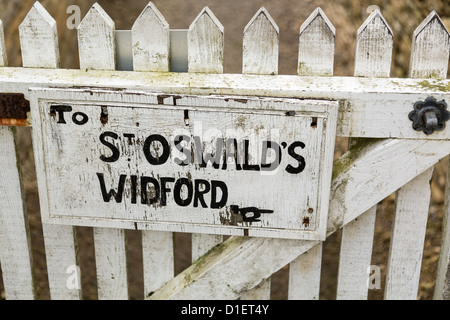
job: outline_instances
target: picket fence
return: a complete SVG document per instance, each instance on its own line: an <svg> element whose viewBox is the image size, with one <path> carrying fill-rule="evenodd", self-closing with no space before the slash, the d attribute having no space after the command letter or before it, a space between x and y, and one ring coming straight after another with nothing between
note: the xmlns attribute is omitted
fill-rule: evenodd
<svg viewBox="0 0 450 320"><path fill-rule="evenodd" d="M450 128L428 135L413 129L408 116L415 102L431 96L449 101L450 82L446 80L450 46L450 35L436 12L432 12L413 33L409 79L390 79L393 42L393 32L379 10L374 10L358 30L354 77L334 77L333 71L335 28L321 9L317 8L301 26L299 37L298 75L278 75L278 51L279 29L267 10L262 7L247 25L243 34L242 74L223 74L224 29L210 9L204 7L187 32L188 72L171 73L170 27L151 1L134 24L132 31L133 72L117 71L116 34L114 22L98 4L94 4L78 28L80 70L59 70L60 62L56 22L37 1L20 27L23 68L7 68L4 34L0 31L0 92L28 94L29 87L124 88L163 92L170 94L203 94L309 98L335 100L340 102L337 136L350 138L349 151L334 162L327 230L328 235L342 229L336 299L368 299L368 268L371 264L377 203L396 192L396 206L384 292L384 299L416 299L417 295L430 197L430 181L434 165L450 153ZM289 264L288 299L319 299L323 242L314 240L276 239L232 236L224 241L223 236L192 233L192 266L174 277L173 233L142 230L142 244L144 296L150 299L270 299L270 276ZM6 299L36 299L26 212L23 205L21 173L17 165L17 140L14 125L33 125L33 119L13 119L2 114L0 130L0 262ZM96 271L99 299L128 299L126 229L103 228L99 225L94 227ZM77 238L73 226L42 223L51 299L82 299L82 289L68 286L68 266L78 266ZM450 254L449 210L446 205L441 250L434 299L450 299Z"/></svg>

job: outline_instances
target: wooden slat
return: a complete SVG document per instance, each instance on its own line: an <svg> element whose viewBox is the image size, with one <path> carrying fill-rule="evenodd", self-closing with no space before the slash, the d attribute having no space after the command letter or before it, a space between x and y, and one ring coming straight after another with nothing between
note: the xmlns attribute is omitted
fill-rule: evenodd
<svg viewBox="0 0 450 320"><path fill-rule="evenodd" d="M396 200L396 208L394 224L391 239L385 288L385 299L389 300L398 299L402 300L409 299L415 300L417 297L424 243L430 198L431 195L430 184L433 168L431 168L400 189L397 193Z"/></svg>
<svg viewBox="0 0 450 320"><path fill-rule="evenodd" d="M4 67L8 66L7 53L5 41L5 37L4 32L3 23L0 19L0 67Z"/></svg>
<svg viewBox="0 0 450 320"><path fill-rule="evenodd" d="M398 191L396 202L396 213L393 231L386 280L385 299L416 299L418 289L427 217L428 217L430 190L429 182L432 172L432 168L425 173L415 179ZM433 11L417 28L413 34L411 60L409 73L412 78L424 77L435 78L446 77L449 57L449 34L438 15Z"/></svg>
<svg viewBox="0 0 450 320"><path fill-rule="evenodd" d="M1 168L0 173L0 266L1 266L6 299L13 300L28 300L36 298L34 287L32 264L32 259L26 213L23 200L20 172L18 165L18 153L16 149L17 137L16 132L14 128L4 127L0 126L0 161Z"/></svg>
<svg viewBox="0 0 450 320"><path fill-rule="evenodd" d="M97 270L98 300L126 300L129 298L128 291L127 266L126 253L126 231L121 229L94 228L94 235L95 255Z"/></svg>
<svg viewBox="0 0 450 320"><path fill-rule="evenodd" d="M450 152L450 141L416 141L396 140L379 140L362 145L336 162L331 190L330 208L327 226L329 235L353 220L412 179L432 166ZM269 239L244 237L240 238L232 237L206 255L202 259L157 290L150 298L155 299L211 299L211 297L220 297L224 299L236 299L244 292L255 286L294 259L317 244L317 241L308 241ZM366 179L368 167L371 171L370 179Z"/></svg>
<svg viewBox="0 0 450 320"><path fill-rule="evenodd" d="M95 3L81 22L77 28L78 32L79 57L80 61L80 69L116 70L115 30L115 25L113 21L98 3Z"/></svg>
<svg viewBox="0 0 450 320"><path fill-rule="evenodd" d="M132 27L132 34L133 62L135 71L144 71L167 72L170 70L170 51L169 47L170 43L170 32L169 25L164 17L151 1L145 8Z"/></svg>
<svg viewBox="0 0 450 320"><path fill-rule="evenodd" d="M342 233L339 266L338 279L337 294L336 298L340 300L362 300L367 299L368 291L367 281L368 277L367 270L370 266L372 250L376 212L376 206L374 206L344 227Z"/></svg>
<svg viewBox="0 0 450 320"><path fill-rule="evenodd" d="M154 291L171 279L172 279L175 273L174 264L174 245L173 232L142 231L143 260L144 276L144 287L145 297L149 296Z"/></svg>
<svg viewBox="0 0 450 320"><path fill-rule="evenodd" d="M393 43L393 34L391 29L379 10L375 10L371 14L365 21L358 30L357 35L357 40L354 76L373 77L390 77Z"/></svg>
<svg viewBox="0 0 450 320"><path fill-rule="evenodd" d="M249 22L244 30L243 43L243 59L242 74L278 74L278 36L279 32L278 27L270 15L264 7L261 7ZM256 300L254 299L265 300L270 299L271 285L270 277L261 282L258 286L242 294L240 300Z"/></svg>
<svg viewBox="0 0 450 320"><path fill-rule="evenodd" d="M220 22L208 7L204 7L203 9L189 27L188 34L188 71L191 73L223 73L224 28ZM191 256L193 262L202 256L212 248L223 241L223 236L218 235L200 234L192 234L192 252Z"/></svg>
<svg viewBox="0 0 450 320"><path fill-rule="evenodd" d="M446 181L445 198L444 215L442 225L442 240L437 271L436 282L435 286L433 299L438 300L450 300L450 158L447 158L447 166Z"/></svg>
<svg viewBox="0 0 450 320"><path fill-rule="evenodd" d="M264 74L273 75L278 74L279 36L279 28L265 8L261 7L246 26L244 30L243 41L243 65L242 74Z"/></svg>
<svg viewBox="0 0 450 320"><path fill-rule="evenodd" d="M376 211L376 205L367 211L362 215L344 227L342 233L338 276L337 299L349 299L353 300L358 299L367 299L368 294L367 279L368 278L367 269L370 265L371 261ZM354 76L373 77L388 77L390 73L392 52L393 48L393 37L391 29L383 17L379 10L374 10L361 26L358 31L355 64ZM364 141L350 140L348 145L352 146Z"/></svg>
<svg viewBox="0 0 450 320"><path fill-rule="evenodd" d="M276 77L255 75L229 74L175 73L158 73L98 71L62 70L51 72L46 69L1 68L0 73L0 86L4 92L23 92L27 94L30 85L67 87L82 86L160 91L170 94L191 94L252 95L278 97L291 97L322 99L343 100L339 112L337 135L343 137L390 138L443 140L450 139L450 130L437 131L430 135L412 129L412 122L408 117L409 112L413 110L413 104L419 100L423 100L429 95L448 101L450 97L450 80L395 78L334 77L280 75Z"/></svg>
<svg viewBox="0 0 450 320"><path fill-rule="evenodd" d="M67 280L70 275L66 272L68 267L78 265L76 247L76 235L72 226L60 226L43 223L43 232L45 248L50 292L51 298L60 300L75 299L81 299L81 287L71 287L67 286ZM19 28L23 61L23 65L27 67L35 67L58 68L60 64L58 37L56 27L56 22L42 6L39 2L36 2ZM46 165L40 161L36 161L38 167ZM41 203L42 207L41 210L47 210L45 203Z"/></svg>
<svg viewBox="0 0 450 320"><path fill-rule="evenodd" d="M35 3L22 23L19 27L20 39L22 54L23 67L46 68L59 68L60 62L58 40L56 22L39 2L35 2Z"/></svg>
<svg viewBox="0 0 450 320"><path fill-rule="evenodd" d="M335 44L335 28L321 8L316 8L300 27L298 64L297 71L299 75L312 75L333 76Z"/></svg>
<svg viewBox="0 0 450 320"><path fill-rule="evenodd" d="M127 267L126 250L126 230L99 228L94 228L94 240L97 271L98 293L98 299L128 299L128 294ZM80 61L80 69L114 70L116 66L115 33L115 25L113 21L98 3L95 3L78 27L78 41Z"/></svg>
<svg viewBox="0 0 450 320"><path fill-rule="evenodd" d="M433 10L427 17L415 30L413 36L411 57L410 64L410 77L417 78L446 78L447 74L450 46L450 36L445 26L437 13Z"/></svg>
<svg viewBox="0 0 450 320"><path fill-rule="evenodd" d="M189 27L188 36L188 72L213 73L223 73L224 28L220 22L208 7L205 7Z"/></svg>
<svg viewBox="0 0 450 320"><path fill-rule="evenodd" d="M170 33L169 26L163 15L159 11L151 1L145 8L134 24L132 29L133 55L134 71L160 72L168 72L170 68ZM172 232L142 231L142 243L144 286L144 296L146 297L173 277L175 272L174 245L174 236Z"/></svg>
<svg viewBox="0 0 450 320"><path fill-rule="evenodd" d="M299 44L298 71L298 75L333 75L335 29L322 10L317 7L302 25L300 29ZM301 255L290 263L288 299L295 300L299 299L304 300L318 300L320 291L321 264L322 260L322 243L319 243L306 253Z"/></svg>
<svg viewBox="0 0 450 320"><path fill-rule="evenodd" d="M290 263L289 270L289 279L288 298L291 300L318 300L320 291L320 280L322 256L322 242L317 243L317 244Z"/></svg>

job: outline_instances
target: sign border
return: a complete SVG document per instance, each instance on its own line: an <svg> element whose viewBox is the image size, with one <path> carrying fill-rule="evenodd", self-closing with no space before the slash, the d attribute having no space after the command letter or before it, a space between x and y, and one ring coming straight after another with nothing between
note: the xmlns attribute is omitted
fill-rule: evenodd
<svg viewBox="0 0 450 320"><path fill-rule="evenodd" d="M176 232L199 233L291 239L306 240L325 240L326 234L332 172L339 102L334 100L320 100L293 98L261 97L229 95L179 95L148 91L107 89L101 88L45 88L38 87L28 89L31 108L33 144L41 210L41 216L43 223L93 227L102 227ZM273 112L277 114L292 111L291 105L295 105L300 115L319 116L324 118L324 127L321 150L319 177L318 181L317 228L313 231L260 227L236 226L180 223L174 222L157 222L121 219L115 219L107 220L103 218L71 217L54 215L50 215L45 163L44 158L44 138L42 134L42 124L39 105L40 100L81 103L125 105L127 103L148 104L185 107L177 100L183 97L203 101L199 110L206 110L205 102L209 102L217 109L214 103L216 99L236 102L226 105L237 112L242 111L248 113ZM247 99L267 103L277 103L277 108L267 108L243 107L241 102ZM299 102L302 106L302 110L298 110Z"/></svg>

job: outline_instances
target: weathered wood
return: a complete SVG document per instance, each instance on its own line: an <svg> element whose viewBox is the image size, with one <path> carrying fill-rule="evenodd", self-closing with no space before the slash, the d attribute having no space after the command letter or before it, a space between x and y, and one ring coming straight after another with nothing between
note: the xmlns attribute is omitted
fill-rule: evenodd
<svg viewBox="0 0 450 320"><path fill-rule="evenodd" d="M410 77L417 78L441 78L445 79L447 75L450 47L450 35L442 21L437 13L433 10L427 17L416 29L414 32L412 40L412 48L410 64Z"/></svg>
<svg viewBox="0 0 450 320"><path fill-rule="evenodd" d="M77 299L81 299L81 287L76 286L72 287L67 285L67 280L71 275L67 273L67 269L71 266L78 266L76 247L76 235L72 226L66 226L50 225L43 223L43 232L46 255L49 285L51 298L60 300ZM20 27L20 33L23 62L24 66L34 68L44 67L49 68L59 68L60 62L58 40L56 26L56 22L42 6L39 2L36 2ZM44 161L38 161L35 167L45 166ZM46 210L45 203L41 203L44 212Z"/></svg>
<svg viewBox="0 0 450 320"><path fill-rule="evenodd" d="M339 264L338 281L337 294L336 298L340 300L362 300L367 299L368 291L367 281L368 279L367 268L370 267L373 241L376 212L376 207L375 205L359 217L344 226L342 233Z"/></svg>
<svg viewBox="0 0 450 320"><path fill-rule="evenodd" d="M73 226L57 225L43 223L43 231L47 264L47 271L48 275L51 299L56 300L78 300L82 298L81 283L79 280L80 273L77 252L77 242L76 233Z"/></svg>
<svg viewBox="0 0 450 320"><path fill-rule="evenodd" d="M128 295L126 248L126 231L114 229L103 229L100 224L99 228L94 229L95 248L99 298L102 299L126 299ZM98 3L95 3L78 27L79 57L80 55L80 69L113 70L116 68L115 32L115 26L114 22L101 7Z"/></svg>
<svg viewBox="0 0 450 320"><path fill-rule="evenodd" d="M8 66L7 53L5 39L3 24L3 23L0 19L0 67L4 67Z"/></svg>
<svg viewBox="0 0 450 320"><path fill-rule="evenodd" d="M192 73L223 73L224 47L224 30L223 26L209 8L205 7L189 27L188 36L188 70Z"/></svg>
<svg viewBox="0 0 450 320"><path fill-rule="evenodd" d="M360 146L335 164L333 184L331 189L330 214L328 218L328 234L335 232L421 173L425 171L450 152L450 142L395 140L380 140ZM215 297L230 299L239 297L242 293L255 286L288 263L317 244L317 241L284 240L238 237L232 237L222 244L216 247L202 259L170 281L151 296L152 299L180 299L185 298L208 299ZM368 170L370 170L371 179L366 179ZM245 279L236 276L245 273ZM410 163L406 168L403 163ZM403 172L399 177L398 172Z"/></svg>
<svg viewBox="0 0 450 320"><path fill-rule="evenodd" d="M115 26L114 22L97 2L95 3L81 22L77 28L78 32L78 43L79 49L80 69L116 70L115 30Z"/></svg>
<svg viewBox="0 0 450 320"><path fill-rule="evenodd" d="M373 239L375 225L376 205L356 219L344 227L342 233L338 276L337 299L367 299L368 292L367 281L368 277L367 270L371 263ZM357 37L357 44L355 60L355 76L359 76L370 77L374 76L381 77L388 77L390 73L392 49L393 49L392 32L381 14L379 10L375 10L365 21L359 29ZM364 140L350 139L349 143L350 149L355 145L364 143Z"/></svg>
<svg viewBox="0 0 450 320"><path fill-rule="evenodd" d="M95 254L97 269L98 299L103 300L125 300L129 298L128 291L127 266L126 255L126 231L121 229L94 228Z"/></svg>
<svg viewBox="0 0 450 320"><path fill-rule="evenodd" d="M19 27L20 40L21 44L23 67L45 68L58 68L60 65L60 60L56 22L39 2L36 1L23 22Z"/></svg>
<svg viewBox="0 0 450 320"><path fill-rule="evenodd" d="M189 28L187 36L188 50L188 72L193 73L201 72L202 73L223 73L224 45L224 27L208 7L204 7L203 9L192 23ZM219 243L223 241L223 236L210 234L192 234L192 261L195 261Z"/></svg>
<svg viewBox="0 0 450 320"><path fill-rule="evenodd" d="M289 277L288 300L319 300L320 286L320 279L322 259L322 242L317 243L317 244L290 263L289 270Z"/></svg>
<svg viewBox="0 0 450 320"><path fill-rule="evenodd" d="M243 74L264 74L273 75L278 74L279 36L279 29L273 19L264 7L261 7L246 26L244 30L243 39Z"/></svg>
<svg viewBox="0 0 450 320"><path fill-rule="evenodd" d="M300 27L298 64L297 71L299 75L308 75L329 76L333 75L335 43L335 28L321 8L316 8Z"/></svg>
<svg viewBox="0 0 450 320"><path fill-rule="evenodd" d="M334 45L335 31L334 27L320 8L317 8L307 19L300 28L299 44L298 75L320 76L327 75L333 75L334 55ZM306 253L301 255L296 259L290 263L289 272L289 284L288 299L319 300L321 272L322 254L322 243L319 243Z"/></svg>
<svg viewBox="0 0 450 320"><path fill-rule="evenodd" d="M395 216L389 254L385 288L385 299L389 300L398 299L402 300L409 299L417 300L417 295L421 269L427 218L431 193L430 184L433 168L430 168L398 191L396 197L396 207Z"/></svg>
<svg viewBox="0 0 450 320"><path fill-rule="evenodd" d="M392 53L393 47L393 34L391 29L378 9L371 13L371 14L365 21L358 30L357 35L357 40L354 76L377 77L389 77L391 68Z"/></svg>
<svg viewBox="0 0 450 320"><path fill-rule="evenodd" d="M438 300L450 300L450 169L450 157L446 161L447 167L445 196L444 215L442 223L442 237L441 246L438 265L433 299Z"/></svg>
<svg viewBox="0 0 450 320"><path fill-rule="evenodd" d="M412 129L412 122L407 118L416 101L423 100L429 96L449 100L450 81L433 79L368 78L354 77L320 77L280 75L276 77L259 75L219 74L175 73L158 73L95 71L82 72L75 70L54 70L38 69L0 68L0 88L5 92L27 92L30 86L87 87L122 88L157 91L174 94L194 94L249 95L343 100L339 109L339 123L336 135L346 137L399 138L444 140L450 138L450 130L436 131L431 136Z"/></svg>
<svg viewBox="0 0 450 320"><path fill-rule="evenodd" d="M174 268L174 247L173 232L142 231L142 238L143 261L144 275L144 296L146 297L165 283L171 279L172 279L175 273Z"/></svg>
<svg viewBox="0 0 450 320"><path fill-rule="evenodd" d="M170 32L169 25L164 17L152 2L149 3L138 18L132 27L133 57L134 71L144 71L167 72L171 69L169 64L170 60Z"/></svg>
<svg viewBox="0 0 450 320"><path fill-rule="evenodd" d="M25 208L22 193L22 186L18 155L18 151L16 150L17 138L16 132L14 128L4 127L0 127L0 162L1 165L0 176L0 265L2 270L3 282L6 298L10 300L30 300L36 298L34 286L32 257L31 252L30 239Z"/></svg>

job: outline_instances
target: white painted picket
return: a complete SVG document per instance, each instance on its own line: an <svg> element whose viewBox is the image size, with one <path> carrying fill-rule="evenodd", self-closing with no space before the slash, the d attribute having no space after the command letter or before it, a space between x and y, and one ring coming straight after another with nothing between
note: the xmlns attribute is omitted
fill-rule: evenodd
<svg viewBox="0 0 450 320"><path fill-rule="evenodd" d="M19 28L24 68L7 68L3 29L0 25L0 92L28 92L29 87L78 87L82 86L136 89L169 93L257 95L342 100L337 135L351 138L349 151L335 162L330 196L327 235L342 230L338 278L337 299L368 299L368 268L371 262L377 202L396 192L396 206L386 279L385 299L416 299L417 295L430 197L430 181L435 163L450 154L449 133L441 132L426 137L413 130L404 112L407 105L430 93L450 98L445 90L450 84L445 78L449 59L450 35L436 12L432 12L413 33L409 79L389 79L394 34L379 10L372 12L357 32L354 77L343 78L333 77L335 27L319 7L302 24L299 34L298 76L278 76L278 45L280 29L265 7L258 10L243 31L242 75L223 75L224 47L224 28L212 11L205 7L186 31L188 74L170 74L171 29L165 18L150 1L132 27L133 72L121 73L117 71L115 23L98 3L94 4L78 28L78 42L81 70L58 70L60 62L56 23L40 3L36 2ZM272 274L289 264L288 299L319 299L323 242L315 240L277 239L233 236L223 242L223 235L192 233L192 266L175 277L174 232L150 231L142 228L142 244L144 296L155 299L270 299ZM17 156L16 134L14 128L0 126L1 163L0 180L0 263L6 299L34 299L33 266ZM93 226L98 294L99 299L128 299L126 229L101 227L101 223ZM69 287L67 267L79 265L75 226L44 223L43 228L51 299L82 299L81 289ZM447 197L442 246L435 291L435 299L450 299L450 292L449 181L447 181ZM36 159L37 172L45 164L43 159ZM394 118L395 126L382 124L389 117ZM404 100L396 110L387 110L392 104ZM423 78L436 78L435 87ZM146 73L156 73L158 78L147 77ZM389 106L382 105L387 95ZM47 192L41 185L39 192Z"/></svg>

